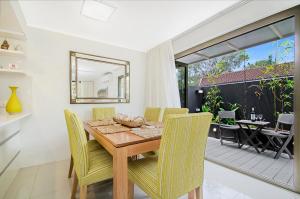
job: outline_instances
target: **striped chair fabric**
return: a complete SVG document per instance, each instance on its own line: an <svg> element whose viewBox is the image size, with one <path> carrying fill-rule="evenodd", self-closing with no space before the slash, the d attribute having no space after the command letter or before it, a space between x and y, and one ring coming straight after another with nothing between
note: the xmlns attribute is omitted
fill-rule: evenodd
<svg viewBox="0 0 300 199"><path fill-rule="evenodd" d="M71 124L71 116L70 118L71 112L68 110L64 110L64 112L66 123L68 135L70 147L70 151L72 150L71 143L72 145L71 139L71 135L74 134ZM87 140L88 149L90 152L101 149L102 148L96 140L89 140L88 142ZM73 159L71 154L70 168L69 166L68 178L70 178L72 174L73 168Z"/></svg>
<svg viewBox="0 0 300 199"><path fill-rule="evenodd" d="M164 110L163 117L162 121L165 122L168 116L172 114L186 114L190 111L189 110L188 108L165 108Z"/></svg>
<svg viewBox="0 0 300 199"><path fill-rule="evenodd" d="M145 120L148 121L154 122L158 122L160 118L161 108L155 107L148 107L145 109L144 116Z"/></svg>
<svg viewBox="0 0 300 199"><path fill-rule="evenodd" d="M130 162L128 168L129 180L136 184L148 194L151 198L160 199L172 199L177 198L202 186L203 180L204 158L205 150L209 129L212 118L212 113L197 113L199 114L175 115L169 116L166 121L162 136L158 158L146 158Z"/></svg>
<svg viewBox="0 0 300 199"><path fill-rule="evenodd" d="M93 108L92 111L92 116L93 120L100 120L107 119L111 118L115 116L115 108L113 107L105 107L103 108Z"/></svg>
<svg viewBox="0 0 300 199"><path fill-rule="evenodd" d="M72 193L72 197L74 199L77 188L77 184L79 181L80 189L80 197L81 199L86 197L87 185L102 181L113 177L112 172L112 157L107 153L105 149L101 148L97 150L92 151L87 147L89 147L88 143L82 123L77 115L77 114L66 111L69 115L71 120L71 127L74 133L70 135L71 151L74 162L74 166L76 175L75 175L73 188Z"/></svg>
<svg viewBox="0 0 300 199"><path fill-rule="evenodd" d="M164 111L163 117L163 121L164 123L166 119L170 116L174 114L187 114L189 110L186 108L165 108ZM157 156L158 155L158 151L150 151L152 152L143 153L142 155L145 157L150 157L152 158Z"/></svg>

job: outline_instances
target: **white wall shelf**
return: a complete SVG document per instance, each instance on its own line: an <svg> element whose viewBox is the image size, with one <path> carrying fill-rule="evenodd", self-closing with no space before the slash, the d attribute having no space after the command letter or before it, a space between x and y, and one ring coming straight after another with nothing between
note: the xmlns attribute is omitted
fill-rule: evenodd
<svg viewBox="0 0 300 199"><path fill-rule="evenodd" d="M24 71L20 70L16 70L4 69L0 69L0 74L10 74L23 75L27 75Z"/></svg>
<svg viewBox="0 0 300 199"><path fill-rule="evenodd" d="M26 39L26 37L24 33L22 32L18 32L5 29L0 29L0 37L9 38L20 40L21 40L25 41Z"/></svg>
<svg viewBox="0 0 300 199"><path fill-rule="evenodd" d="M0 49L0 55L7 56L22 57L26 56L25 55L25 53L21 51L10 50Z"/></svg>

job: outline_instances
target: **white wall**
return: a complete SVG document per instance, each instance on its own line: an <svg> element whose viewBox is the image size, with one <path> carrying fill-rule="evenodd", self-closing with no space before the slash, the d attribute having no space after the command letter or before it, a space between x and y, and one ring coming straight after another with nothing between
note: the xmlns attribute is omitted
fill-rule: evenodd
<svg viewBox="0 0 300 199"><path fill-rule="evenodd" d="M254 22L258 20L274 14L300 4L300 0L268 0L264 1L260 0L256 0L254 1L250 1L242 6L231 11L206 24L193 29L173 39L173 43L174 53L176 54L190 48L214 38Z"/></svg>
<svg viewBox="0 0 300 199"><path fill-rule="evenodd" d="M130 50L90 41L38 29L28 28L26 32L27 40L27 56L24 69L29 72L32 77L32 101L33 115L24 124L24 129L22 133L22 145L21 160L22 166L26 166L40 164L52 161L56 161L69 158L70 153L63 111L66 107L77 112L84 119L89 119L91 116L91 107L115 106L118 112L136 115L143 115L144 105L144 92L145 60L145 54L140 52ZM126 60L130 61L131 94L129 104L87 105L69 105L69 52L70 50Z"/></svg>

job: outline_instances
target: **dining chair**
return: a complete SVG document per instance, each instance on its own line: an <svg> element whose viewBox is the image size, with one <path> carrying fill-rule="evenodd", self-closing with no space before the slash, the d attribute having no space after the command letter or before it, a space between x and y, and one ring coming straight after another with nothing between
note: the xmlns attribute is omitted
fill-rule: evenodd
<svg viewBox="0 0 300 199"><path fill-rule="evenodd" d="M162 121L165 122L168 117L174 114L187 114L189 110L186 108L165 108L164 110L163 117ZM149 152L141 154L145 157L152 158L157 156L159 152L157 151L151 151Z"/></svg>
<svg viewBox="0 0 300 199"><path fill-rule="evenodd" d="M294 159L290 151L287 147L294 135L294 114L279 114L275 129L262 129L261 133L267 137L268 141L263 148L262 151L263 152L266 150L269 145L273 145L272 146L276 152L276 154L273 159L278 159L280 156L282 152L286 152L290 158L290 159ZM285 125L290 127L288 131L282 129L280 126Z"/></svg>
<svg viewBox="0 0 300 199"><path fill-rule="evenodd" d="M71 198L75 198L76 193L78 184L79 182L80 190L80 199L85 199L87 195L87 186L94 183L113 178L112 169L112 157L108 154L106 150L102 148L91 152L88 148L87 139L85 134L83 125L77 114L71 113L70 118L71 116L71 125L73 129L74 134L71 135L71 151L74 163L75 172L73 185Z"/></svg>
<svg viewBox="0 0 300 199"><path fill-rule="evenodd" d="M110 119L114 117L115 115L115 108L113 107L104 107L100 108L93 108L92 111L92 116L93 120L101 120L110 118Z"/></svg>
<svg viewBox="0 0 300 199"><path fill-rule="evenodd" d="M186 114L190 111L189 110L188 108L165 108L164 110L163 117L162 121L165 122L168 116L168 115L175 114Z"/></svg>
<svg viewBox="0 0 300 199"><path fill-rule="evenodd" d="M240 137L239 133L240 129L240 126L235 124L235 122L236 116L234 111L220 111L218 112L219 120L219 126L218 130L219 132L221 145L223 145L223 140L229 140L234 142L237 143L239 148L240 148ZM225 122L225 120L229 121L234 124L229 124ZM228 135L230 132L232 135L233 136ZM225 130L227 134L224 133Z"/></svg>
<svg viewBox="0 0 300 199"><path fill-rule="evenodd" d="M169 116L165 123L162 135L158 158L146 158L133 161L130 161L128 167L128 176L129 198L133 198L134 184L138 185L149 197L157 199L172 199L177 198L189 192L189 198L194 198L195 194L197 199L202 198L202 189L204 169L204 158L207 139L212 117L212 113L195 113L197 114L177 115Z"/></svg>
<svg viewBox="0 0 300 199"><path fill-rule="evenodd" d="M71 145L72 144L71 139L72 134L74 134L73 127L72 129L71 122L71 114L72 112L66 109L65 108L64 112L66 123L67 129L70 145L70 152L72 148ZM89 152L90 150L91 152L102 148L96 140L88 140L87 143ZM69 170L68 174L68 178L70 178L72 174L73 170L73 164L74 166L73 159L72 154L71 154Z"/></svg>
<svg viewBox="0 0 300 199"><path fill-rule="evenodd" d="M157 107L148 107L145 109L144 116L145 120L148 121L154 122L158 122L160 118L161 108Z"/></svg>

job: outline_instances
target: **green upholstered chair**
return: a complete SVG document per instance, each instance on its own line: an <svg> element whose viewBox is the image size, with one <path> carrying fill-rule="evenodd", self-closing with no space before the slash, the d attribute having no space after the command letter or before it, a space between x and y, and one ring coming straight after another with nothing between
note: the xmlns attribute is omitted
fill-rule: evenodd
<svg viewBox="0 0 300 199"><path fill-rule="evenodd" d="M155 107L148 107L145 109L144 116L145 120L148 121L154 122L158 122L160 118L161 108Z"/></svg>
<svg viewBox="0 0 300 199"><path fill-rule="evenodd" d="M166 121L162 136L158 158L146 158L129 162L128 170L129 184L129 193L133 193L133 184L137 184L142 190L146 192L149 197L157 199L171 199L178 198L188 192L190 196L196 193L197 198L202 197L200 192L203 183L204 167L204 159L205 151L209 128L211 123L212 117L212 113L196 113L198 114L176 115L169 116Z"/></svg>
<svg viewBox="0 0 300 199"><path fill-rule="evenodd" d="M189 110L188 108L165 108L164 110L163 117L162 121L165 122L165 121L169 115L174 114L186 114L190 111Z"/></svg>
<svg viewBox="0 0 300 199"><path fill-rule="evenodd" d="M92 114L93 120L99 120L111 118L115 116L115 108L113 107L105 107L101 108L93 108L92 110Z"/></svg>
<svg viewBox="0 0 300 199"><path fill-rule="evenodd" d="M94 151L90 151L88 147L89 147L87 139L84 130L83 125L79 118L75 113L70 113L71 123L71 127L74 133L70 137L71 147L71 151L74 163L75 172L72 193L71 198L75 198L77 187L79 182L80 190L80 199L85 199L87 194L87 186L94 183L109 179L113 177L112 170L112 157L107 153L105 149L101 148Z"/></svg>
<svg viewBox="0 0 300 199"><path fill-rule="evenodd" d="M165 122L168 117L174 114L187 114L189 110L187 109L189 108L165 108L164 111L163 117L162 121ZM143 153L142 155L145 157L150 157L152 158L157 156L158 155L158 151L150 151L152 152Z"/></svg>
<svg viewBox="0 0 300 199"><path fill-rule="evenodd" d="M64 112L66 123L68 135L70 143L70 152L71 150L71 135L74 134L71 124L71 117L70 117L72 112L66 109L65 108ZM96 140L88 140L87 143L89 151L94 151L99 149L102 148ZM72 174L73 168L73 158L71 153L70 164L68 175L68 178L70 178Z"/></svg>

